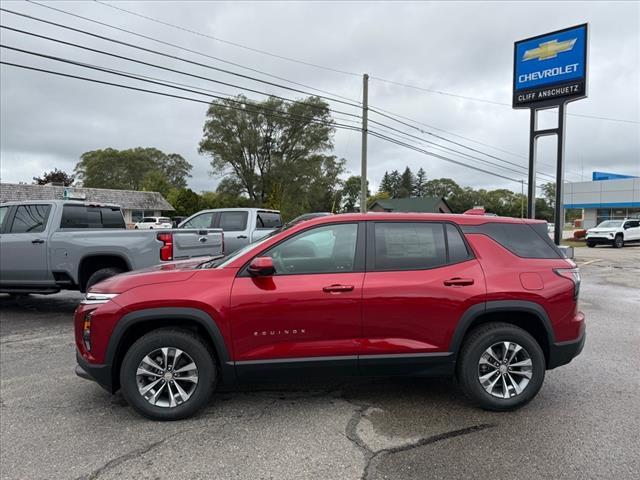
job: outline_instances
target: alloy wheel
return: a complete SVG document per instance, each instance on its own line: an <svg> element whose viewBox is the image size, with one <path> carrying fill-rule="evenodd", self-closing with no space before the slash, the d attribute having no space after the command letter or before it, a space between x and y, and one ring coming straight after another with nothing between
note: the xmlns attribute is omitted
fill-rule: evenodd
<svg viewBox="0 0 640 480"><path fill-rule="evenodd" d="M174 347L163 347L154 350L144 357L138 366L136 373L136 381L140 395L154 406L172 408L184 404L195 392L198 382L198 370L194 361L186 352Z"/></svg>
<svg viewBox="0 0 640 480"><path fill-rule="evenodd" d="M478 380L487 393L498 398L508 399L521 394L529 383L533 375L533 365L529 353L520 345L514 342L503 341L493 344L481 354L478 366Z"/></svg>

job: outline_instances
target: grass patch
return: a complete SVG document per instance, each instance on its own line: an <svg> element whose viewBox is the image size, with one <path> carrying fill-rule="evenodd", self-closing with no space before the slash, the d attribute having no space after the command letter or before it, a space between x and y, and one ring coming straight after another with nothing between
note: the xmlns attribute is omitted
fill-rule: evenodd
<svg viewBox="0 0 640 480"><path fill-rule="evenodd" d="M586 242L584 241L576 241L569 239L564 239L561 241L561 245L575 247L573 248L586 247Z"/></svg>

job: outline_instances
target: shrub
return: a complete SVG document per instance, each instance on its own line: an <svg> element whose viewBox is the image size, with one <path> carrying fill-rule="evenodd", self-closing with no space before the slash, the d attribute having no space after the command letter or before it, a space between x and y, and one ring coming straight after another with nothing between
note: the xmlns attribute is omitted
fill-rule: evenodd
<svg viewBox="0 0 640 480"><path fill-rule="evenodd" d="M584 230L578 230L574 231L573 239L576 240L583 240L586 236L586 230L582 229Z"/></svg>

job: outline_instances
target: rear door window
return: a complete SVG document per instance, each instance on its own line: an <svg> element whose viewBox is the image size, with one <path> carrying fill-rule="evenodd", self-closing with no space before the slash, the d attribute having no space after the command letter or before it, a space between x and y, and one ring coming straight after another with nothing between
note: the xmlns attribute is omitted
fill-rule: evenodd
<svg viewBox="0 0 640 480"><path fill-rule="evenodd" d="M415 270L433 268L446 264L446 250L443 223L413 222L375 222L373 228L374 252L373 269L378 271L395 270Z"/></svg>
<svg viewBox="0 0 640 480"><path fill-rule="evenodd" d="M248 212L244 211L227 211L220 214L219 227L224 231L245 231L247 224Z"/></svg>
<svg viewBox="0 0 640 480"><path fill-rule="evenodd" d="M456 263L464 261L470 258L470 255L466 245L458 229L453 224L446 224L446 228L448 251L448 263Z"/></svg>
<svg viewBox="0 0 640 480"><path fill-rule="evenodd" d="M9 233L39 233L44 231L45 229L51 206L49 205L36 205L19 205L16 209L11 228Z"/></svg>

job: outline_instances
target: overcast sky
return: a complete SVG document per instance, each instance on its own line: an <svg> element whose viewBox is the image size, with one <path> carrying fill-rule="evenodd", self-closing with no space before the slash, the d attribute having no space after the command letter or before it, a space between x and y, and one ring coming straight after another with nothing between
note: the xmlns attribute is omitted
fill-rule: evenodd
<svg viewBox="0 0 640 480"><path fill-rule="evenodd" d="M510 108L513 41L585 22L590 26L589 98L569 104L566 131L566 180L589 179L593 169L640 175L640 2L425 2L421 3L379 2L236 2L117 2L121 7L224 40L307 62L462 96L475 97L507 106L403 87L372 78L370 85L370 104L441 129L432 131L512 163L527 164L529 111ZM119 149L146 146L185 156L194 166L189 185L196 191L213 190L220 179L209 175L209 160L196 152L205 117L206 105L1 66L1 177L3 182L26 181L56 167L71 172L83 152L108 147ZM353 99L361 97L361 77L312 67L269 56L163 25L93 2L53 2L48 5ZM375 189L385 170L424 167L429 178L450 177L464 186L521 189L517 183L435 159L377 139L369 139L369 178ZM298 99L302 95L125 47L2 12L1 25L27 30L266 92ZM107 57L1 29L2 44L196 86L235 95L240 90ZM2 7L223 68L224 64L22 1L2 1ZM165 91L171 90L2 49L2 60ZM360 174L360 133L337 130L334 154L346 158L349 174ZM540 171L553 173L553 139L545 139L540 146ZM525 176L448 153L450 157L519 179ZM625 121L612 121L575 116L571 114L605 117ZM420 134L372 114L371 118ZM442 130L476 140L491 147L450 135ZM343 105L331 104L334 109L355 111ZM225 65L250 76L254 73ZM263 99L257 94L247 94L250 98ZM484 155L485 160L501 163Z"/></svg>

